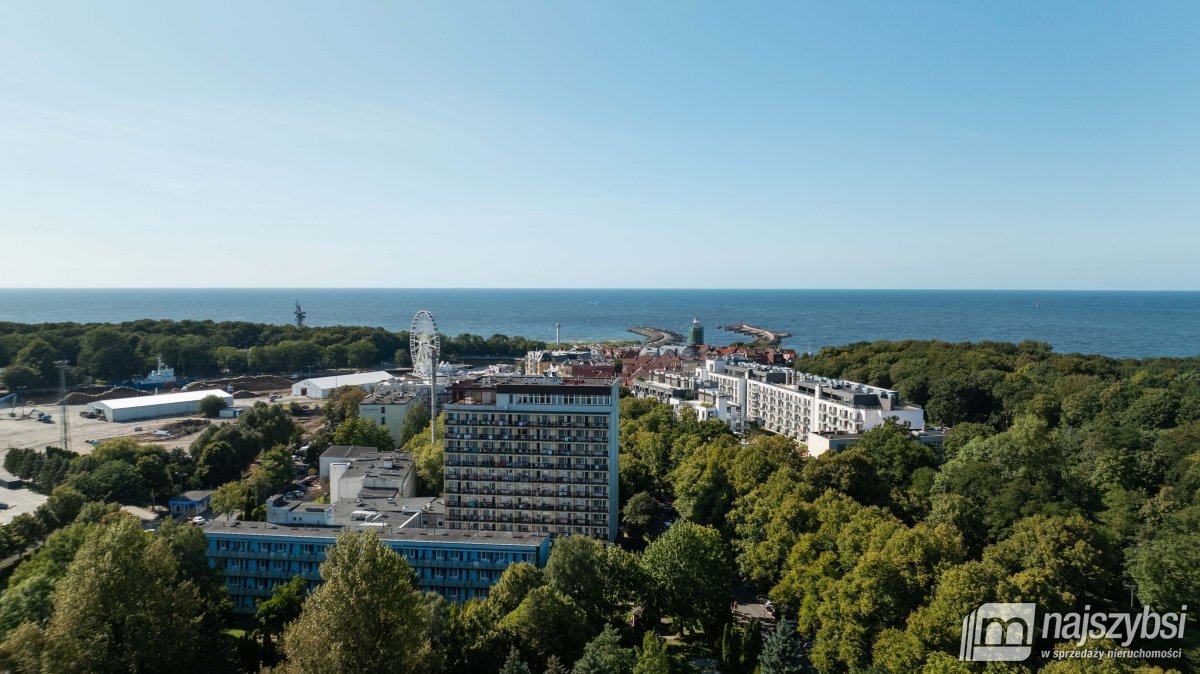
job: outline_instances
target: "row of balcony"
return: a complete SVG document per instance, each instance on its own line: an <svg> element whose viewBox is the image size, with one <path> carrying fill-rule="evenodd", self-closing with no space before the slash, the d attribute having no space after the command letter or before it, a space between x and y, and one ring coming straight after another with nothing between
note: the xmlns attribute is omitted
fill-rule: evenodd
<svg viewBox="0 0 1200 674"><path fill-rule="evenodd" d="M580 434L572 435L568 434L528 433L501 433L497 434L456 432L452 431L444 431L445 438L453 440L473 440L512 441L531 441L578 442L608 443L608 434Z"/></svg>
<svg viewBox="0 0 1200 674"><path fill-rule="evenodd" d="M500 458L498 461L539 464L523 456L575 458L596 457L608 458L608 450L586 450L582 449L564 450L543 449L539 450L495 449L491 447L462 447L448 446L442 451L448 455L481 455L505 457L518 456L523 458ZM485 461L496 461L496 459L485 458Z"/></svg>
<svg viewBox="0 0 1200 674"><path fill-rule="evenodd" d="M563 525L585 525L602 526L606 523L601 520L590 520L584 517L558 517L554 518L544 517L535 517L524 515L500 515L478 514L471 513L457 516L455 520L465 522L492 522L526 524Z"/></svg>
<svg viewBox="0 0 1200 674"><path fill-rule="evenodd" d="M608 470L608 464L603 462L588 463L578 462L572 463L564 461L556 463L546 461L542 462L524 461L505 461L505 459L479 458L448 458L444 459L446 465L464 465L475 468L538 468L546 470ZM463 452L454 452L456 456Z"/></svg>
<svg viewBox="0 0 1200 674"><path fill-rule="evenodd" d="M504 482L538 484L607 484L608 480L604 477L564 476L553 477L549 476L532 477L526 476L506 476L492 475L447 473L445 480L450 481L477 483L493 483ZM506 488L502 486L498 487L491 485L475 485L479 488L484 488L494 490Z"/></svg>
<svg viewBox="0 0 1200 674"><path fill-rule="evenodd" d="M469 499L458 503L447 504L451 507L456 507L478 509L530 510L535 511L584 512L607 512L608 506L542 503L520 503L474 502Z"/></svg>
<svg viewBox="0 0 1200 674"><path fill-rule="evenodd" d="M608 429L609 425L605 416L602 421L594 422L583 422L551 421L546 422L536 421L511 421L488 419L478 419L456 418L452 413L443 418L446 427L475 426L496 426L510 428L523 428L527 427L546 428L591 428Z"/></svg>
<svg viewBox="0 0 1200 674"><path fill-rule="evenodd" d="M604 488L595 488L591 491L558 491L551 489L535 489L526 487L520 488L508 488L504 487L492 488L488 487L488 491L503 496L536 496L556 498L607 498L608 491ZM483 493L481 488L471 483L465 485L454 485L453 491L457 493ZM458 477L450 478L461 482Z"/></svg>

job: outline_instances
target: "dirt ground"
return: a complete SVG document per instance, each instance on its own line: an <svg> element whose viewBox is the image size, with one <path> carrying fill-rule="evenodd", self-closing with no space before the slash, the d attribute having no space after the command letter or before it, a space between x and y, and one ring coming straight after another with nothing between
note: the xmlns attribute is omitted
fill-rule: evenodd
<svg viewBox="0 0 1200 674"><path fill-rule="evenodd" d="M186 447L197 433L171 438L158 438L153 435L155 431L174 424L187 417L167 417L158 419L123 422L110 422L78 416L87 405L69 405L67 411L69 425L70 449L81 454L90 453L94 445L88 441L100 442L118 437L132 437L143 443L159 444L165 447ZM41 410L52 413L53 423L43 423L35 420L10 417L7 410L0 411L0 463L7 449L15 447L40 448L59 445L61 429L61 407L42 407ZM294 400L310 405L322 402L288 394L275 401L286 403ZM268 402L265 391L263 397L242 399L235 402L239 406L252 406L256 401ZM211 423L229 423L229 419L214 419Z"/></svg>

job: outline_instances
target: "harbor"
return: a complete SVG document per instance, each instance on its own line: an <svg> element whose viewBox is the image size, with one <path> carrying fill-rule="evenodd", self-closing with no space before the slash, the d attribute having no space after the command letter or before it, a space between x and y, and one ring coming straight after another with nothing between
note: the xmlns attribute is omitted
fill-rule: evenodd
<svg viewBox="0 0 1200 674"><path fill-rule="evenodd" d="M742 334L753 338L755 343L767 345L777 345L784 339L792 336L792 332L782 331L775 331L741 322L736 325L723 326L722 329L726 331Z"/></svg>
<svg viewBox="0 0 1200 674"><path fill-rule="evenodd" d="M628 330L645 338L644 346L651 347L683 344L683 338L681 334L673 331L654 327L636 326Z"/></svg>

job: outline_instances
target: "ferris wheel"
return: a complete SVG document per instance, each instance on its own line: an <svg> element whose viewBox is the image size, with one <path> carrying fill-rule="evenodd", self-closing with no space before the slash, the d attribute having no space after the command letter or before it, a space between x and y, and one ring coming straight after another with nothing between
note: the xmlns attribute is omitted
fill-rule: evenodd
<svg viewBox="0 0 1200 674"><path fill-rule="evenodd" d="M440 338L433 315L429 311L421 310L414 317L410 331L410 354L413 364L415 374L422 377L430 377L436 372L440 351Z"/></svg>

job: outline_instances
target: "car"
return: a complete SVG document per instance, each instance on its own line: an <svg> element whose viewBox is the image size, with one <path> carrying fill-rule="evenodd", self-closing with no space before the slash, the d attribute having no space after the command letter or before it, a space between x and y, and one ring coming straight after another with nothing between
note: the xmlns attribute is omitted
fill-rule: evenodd
<svg viewBox="0 0 1200 674"><path fill-rule="evenodd" d="M199 525L207 522L206 518L202 516L196 516L191 519L191 523Z"/></svg>
<svg viewBox="0 0 1200 674"><path fill-rule="evenodd" d="M0 502L0 510L5 510L9 508L10 506L6 503Z"/></svg>

